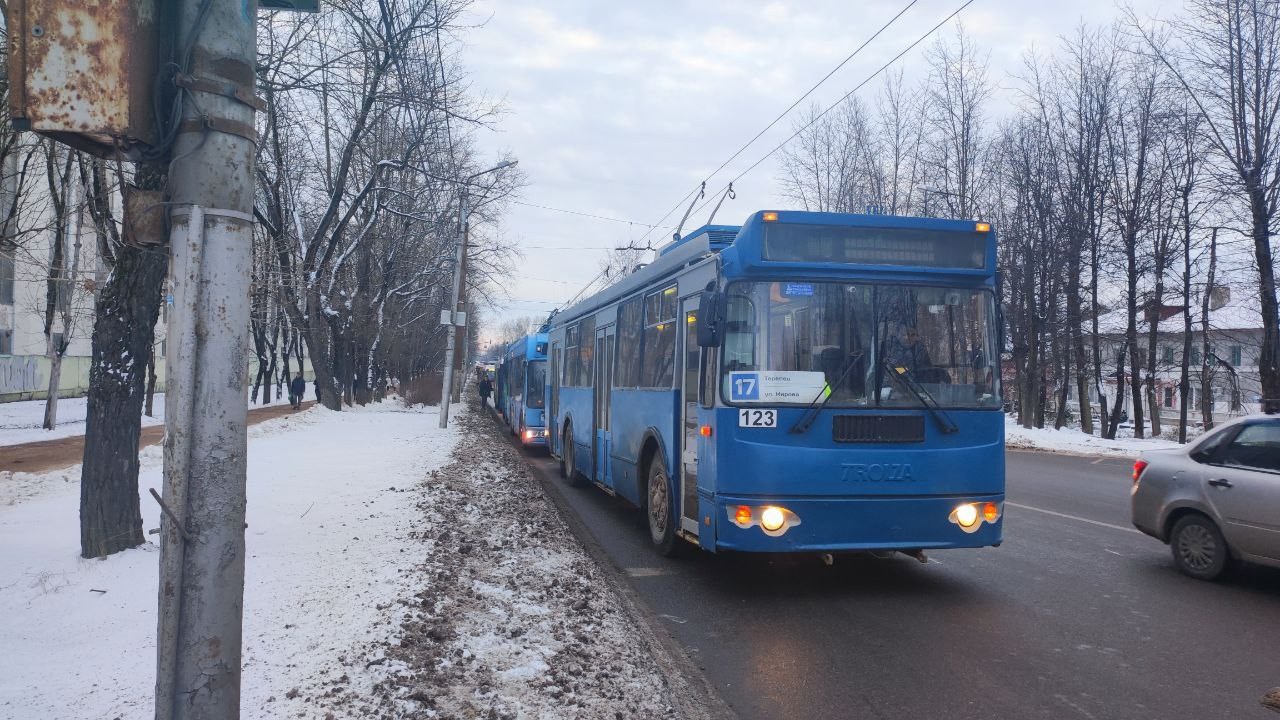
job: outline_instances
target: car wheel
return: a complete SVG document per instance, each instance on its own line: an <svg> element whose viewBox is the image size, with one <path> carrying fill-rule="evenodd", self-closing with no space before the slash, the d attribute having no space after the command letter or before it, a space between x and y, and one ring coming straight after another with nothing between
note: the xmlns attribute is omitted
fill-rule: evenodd
<svg viewBox="0 0 1280 720"><path fill-rule="evenodd" d="M648 477L644 509L647 519L651 541L660 555L669 557L676 554L678 547L673 506L668 477L664 464L660 458L655 457L651 462Z"/></svg>
<svg viewBox="0 0 1280 720"><path fill-rule="evenodd" d="M1178 519L1170 534L1170 545L1175 563L1181 572L1196 579L1213 580L1221 576L1229 566L1230 553L1224 537L1216 525L1207 517L1197 514L1190 514Z"/></svg>

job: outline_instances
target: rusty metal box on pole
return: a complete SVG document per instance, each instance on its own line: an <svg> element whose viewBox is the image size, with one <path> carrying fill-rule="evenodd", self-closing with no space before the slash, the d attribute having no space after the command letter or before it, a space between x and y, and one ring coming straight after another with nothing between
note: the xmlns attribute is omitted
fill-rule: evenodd
<svg viewBox="0 0 1280 720"><path fill-rule="evenodd" d="M157 0L10 0L8 5L10 113L15 129L34 131L98 156L134 159L142 148L156 143L153 95L157 73Z"/></svg>

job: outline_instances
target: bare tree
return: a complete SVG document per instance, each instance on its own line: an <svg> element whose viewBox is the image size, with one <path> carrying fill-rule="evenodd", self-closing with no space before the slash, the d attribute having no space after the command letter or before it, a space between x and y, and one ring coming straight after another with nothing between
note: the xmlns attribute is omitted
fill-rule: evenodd
<svg viewBox="0 0 1280 720"><path fill-rule="evenodd" d="M46 169L46 183L53 218L49 232L49 259L46 271L46 286L43 327L50 367L43 423L44 429L55 429L63 359L76 331L78 303L83 299L82 286L79 282L82 253L81 234L82 188L78 168L82 160L77 151L64 148L50 141L45 141Z"/></svg>
<svg viewBox="0 0 1280 720"><path fill-rule="evenodd" d="M977 45L961 25L957 25L954 43L939 37L925 55L931 71L925 85L926 119L930 129L927 141L928 180L936 185L948 214L952 217L971 218L977 216L978 208L976 194L979 189L986 140L984 136L986 106L992 89L988 76L988 59L981 56Z"/></svg>
<svg viewBox="0 0 1280 720"><path fill-rule="evenodd" d="M1271 239L1280 205L1280 14L1273 0L1188 0L1186 15L1172 21L1173 34L1182 42L1172 49L1163 48L1152 30L1146 28L1131 14L1133 25L1142 33L1152 53L1170 68L1204 119L1207 138L1217 157L1219 180L1232 189L1238 201L1248 209L1256 270L1258 275L1263 336L1259 366L1265 405L1280 407L1280 307L1277 302Z"/></svg>

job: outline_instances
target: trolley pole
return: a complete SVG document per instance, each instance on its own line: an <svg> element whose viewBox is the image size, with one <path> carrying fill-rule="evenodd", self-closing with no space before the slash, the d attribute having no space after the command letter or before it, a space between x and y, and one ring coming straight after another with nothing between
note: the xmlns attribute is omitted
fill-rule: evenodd
<svg viewBox="0 0 1280 720"><path fill-rule="evenodd" d="M156 720L230 720L239 718L245 557L246 415L246 368L253 197L256 0L176 0L178 63L186 69L179 81L188 94L173 152L168 191L170 218L170 289L173 306L169 315L167 352L166 425L155 714Z"/></svg>

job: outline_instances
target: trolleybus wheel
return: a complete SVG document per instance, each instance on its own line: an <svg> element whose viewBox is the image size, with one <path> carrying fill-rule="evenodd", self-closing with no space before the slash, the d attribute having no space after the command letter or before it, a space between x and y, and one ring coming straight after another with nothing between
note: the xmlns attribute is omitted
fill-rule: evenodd
<svg viewBox="0 0 1280 720"><path fill-rule="evenodd" d="M644 509L647 519L651 540L659 554L668 557L675 555L678 548L678 539L676 533L672 499L666 469L660 457L654 457L650 464Z"/></svg>
<svg viewBox="0 0 1280 720"><path fill-rule="evenodd" d="M571 425L566 425L564 430L561 451L561 474L572 486L577 487L584 485L584 480L578 471L576 465Z"/></svg>

